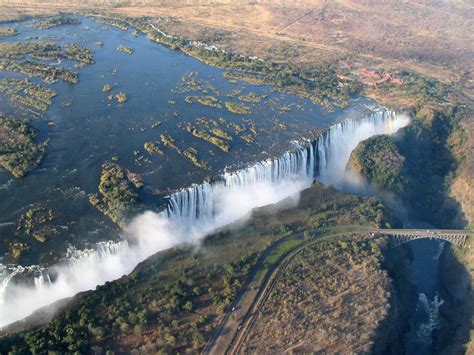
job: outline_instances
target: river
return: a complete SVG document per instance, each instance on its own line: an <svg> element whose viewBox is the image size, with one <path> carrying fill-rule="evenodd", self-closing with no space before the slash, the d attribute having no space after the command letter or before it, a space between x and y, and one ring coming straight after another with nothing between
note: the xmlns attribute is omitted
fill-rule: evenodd
<svg viewBox="0 0 474 355"><path fill-rule="evenodd" d="M134 35L132 29L126 31L79 16L81 24L61 26L39 31L33 20L15 23L20 35L2 41L54 40L61 45L72 43L94 49L95 64L78 67L71 61L63 60L61 65L79 72L79 83L46 84L35 78L30 80L54 88L58 94L49 110L32 122L40 131L40 139L50 139L47 153L39 169L19 181L0 170L0 235L5 242L0 245L0 252L6 253L0 271L0 326L22 318L38 308L117 278L131 271L140 261L157 252L183 242L199 241L206 234L245 215L253 208L279 201L307 187L316 176L328 183L342 177L350 153L360 141L376 134L393 133L408 123L408 118L388 112L369 99L354 98L347 108L328 112L310 100L283 93L271 87L250 85L246 82L225 80L222 69L210 67L193 58L150 41L143 35ZM88 202L87 194L96 192L102 164L112 159L127 169L142 176L145 184L140 196L147 212L138 215L122 232ZM8 242L29 238L14 232L19 216L40 202L54 208L55 237L43 243L26 239L31 248L22 260L13 262L7 250ZM183 128L203 118L213 126L233 133L229 153L221 152L209 143L195 137ZM171 135L180 149L195 148L199 158L209 163L210 170L199 169L171 148L162 156L149 156L143 149L145 142L159 140L161 134ZM251 112L246 115L227 111L225 103L242 103L241 96L253 94L261 97L259 102L244 101ZM113 94L121 90L127 94L127 102L120 106L101 89L106 84L111 85ZM216 97L217 107L188 102L190 95ZM2 106L8 114L21 115L16 107ZM131 55L116 50L120 45L133 48ZM0 77L9 77L10 73L0 72ZM243 135L253 135L249 143ZM237 124L243 131L231 130ZM28 283L16 282L17 276Z"/></svg>

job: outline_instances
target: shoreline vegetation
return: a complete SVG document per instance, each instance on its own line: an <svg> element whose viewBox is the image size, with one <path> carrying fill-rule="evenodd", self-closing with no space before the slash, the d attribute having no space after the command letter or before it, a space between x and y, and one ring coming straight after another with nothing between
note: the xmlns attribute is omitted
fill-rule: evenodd
<svg viewBox="0 0 474 355"><path fill-rule="evenodd" d="M191 40L166 34L148 22L148 18L140 17L128 17L124 16L112 17L94 14L85 14L101 23L112 25L126 31L131 27L145 34L149 39L194 57L209 65L215 66L234 71L222 74L227 78L248 81L256 85L274 85L280 90L310 99L314 102L318 102L330 111L335 107L347 107L350 97L360 93L360 85L356 82L346 82L341 88L335 66L331 64L322 66L318 69L308 72L286 63L277 63L257 58L253 59L249 57L216 49L194 44ZM249 97L253 101L256 97Z"/></svg>

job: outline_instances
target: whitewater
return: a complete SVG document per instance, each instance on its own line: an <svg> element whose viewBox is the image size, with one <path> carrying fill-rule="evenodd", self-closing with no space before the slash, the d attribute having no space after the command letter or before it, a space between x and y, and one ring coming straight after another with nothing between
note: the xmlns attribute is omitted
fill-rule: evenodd
<svg viewBox="0 0 474 355"><path fill-rule="evenodd" d="M0 328L24 318L36 310L63 298L70 297L80 292L93 289L97 286L116 279L131 272L139 262L158 252L182 243L197 243L213 231L248 215L253 208L275 203L291 196L296 196L316 179L325 184L332 184L337 187L343 185L346 166L351 153L358 143L374 135L394 133L409 123L407 116L380 109L369 115L356 119L346 120L333 125L316 139L302 144L294 143L294 148L280 157L258 162L241 170L223 173L210 182L203 182L178 191L169 197L166 209L158 213L148 211L134 218L124 230L127 239L119 242L99 242L94 249L79 250L69 247L65 262L49 268L13 266L4 269L0 281ZM15 282L15 277L26 272L34 275L34 282L27 286Z"/></svg>

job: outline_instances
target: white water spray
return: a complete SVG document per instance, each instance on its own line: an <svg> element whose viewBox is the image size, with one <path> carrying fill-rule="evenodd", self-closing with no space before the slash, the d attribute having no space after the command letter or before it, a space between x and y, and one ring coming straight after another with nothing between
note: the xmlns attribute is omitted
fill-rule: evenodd
<svg viewBox="0 0 474 355"><path fill-rule="evenodd" d="M34 286L23 286L13 282L14 275L21 274L20 266L10 267L10 273L4 276L0 287L0 328L27 316L37 309L63 298L72 296L82 291L93 289L97 286L131 272L139 262L160 251L184 242L196 242L212 231L245 216L254 208L278 202L308 187L316 176L322 183L338 185L342 182L346 165L352 151L360 141L377 134L392 134L409 122L408 118L384 111L369 116L357 120L345 121L334 125L315 141L305 146L297 146L293 151L285 153L282 157L257 163L247 168L234 172L227 172L220 176L212 183L205 182L179 191L169 197L168 209L160 213L146 212L135 218L125 230L130 237L129 241L98 243L96 248L79 251L73 248L68 249L68 261L51 269L50 273L56 277L50 277L45 274L36 277Z"/></svg>
<svg viewBox="0 0 474 355"><path fill-rule="evenodd" d="M441 327L439 310L440 306L444 304L444 300L442 299L436 294L431 302L429 301L427 297L424 293L420 293L416 308L416 312L423 314L424 318L422 322L420 323L416 332L417 337L419 341L426 345L431 345L433 338L433 332Z"/></svg>

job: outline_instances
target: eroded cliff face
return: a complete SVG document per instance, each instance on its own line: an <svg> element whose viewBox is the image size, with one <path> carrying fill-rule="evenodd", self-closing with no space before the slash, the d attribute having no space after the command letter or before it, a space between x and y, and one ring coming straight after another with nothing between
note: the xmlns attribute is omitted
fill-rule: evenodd
<svg viewBox="0 0 474 355"><path fill-rule="evenodd" d="M460 123L462 133L451 140L451 144L452 148L459 160L459 164L450 185L449 194L453 199L459 203L459 212L456 216L456 223L461 225L465 222L472 229L474 226L474 112L463 118Z"/></svg>
<svg viewBox="0 0 474 355"><path fill-rule="evenodd" d="M409 320L410 310L417 299L417 293L415 287L411 282L410 265L410 252L408 248L404 247L390 249L387 245L383 252L383 258L382 267L387 271L391 281L391 288L390 309L386 318L381 324L378 330L372 353L377 354L399 354L404 353L403 335L409 330Z"/></svg>
<svg viewBox="0 0 474 355"><path fill-rule="evenodd" d="M474 259L474 241L471 237L466 243L463 249L445 248L440 260L441 264L439 276L439 282L441 286L441 295L445 302L440 309L441 316L445 326L437 333L435 338L434 349L436 353L450 354L456 354L461 353L470 354L474 353L474 332L473 327L474 305L474 292L472 286L473 281Z"/></svg>

